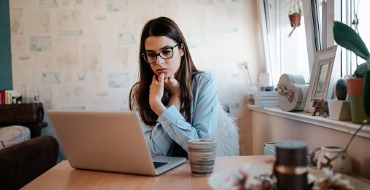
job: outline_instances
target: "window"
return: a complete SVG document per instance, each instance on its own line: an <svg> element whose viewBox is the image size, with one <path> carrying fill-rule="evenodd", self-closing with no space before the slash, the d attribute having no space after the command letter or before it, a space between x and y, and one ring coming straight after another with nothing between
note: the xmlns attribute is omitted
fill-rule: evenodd
<svg viewBox="0 0 370 190"><path fill-rule="evenodd" d="M311 2L312 12L313 28L314 34L315 50L318 51L322 49L322 18L323 4L323 0L312 0Z"/></svg>
<svg viewBox="0 0 370 190"><path fill-rule="evenodd" d="M345 23L358 31L368 48L370 48L370 31L370 12L367 10L370 5L370 1L366 0L318 0L306 1L300 0L304 13L302 19L301 26L296 29L290 39L287 36L291 29L288 19L288 14L289 6L292 0L263 0L259 2L262 23L262 27L264 40L266 64L266 72L270 73L272 77L272 84L276 85L282 73L297 73L303 75L307 83L309 82L310 72L313 62L315 52L331 46L335 44L332 33L333 21L336 20ZM365 61L346 50L342 48L342 51L338 51L333 75L331 80L335 81L341 77L352 74L355 69L357 64L361 64Z"/></svg>
<svg viewBox="0 0 370 190"><path fill-rule="evenodd" d="M288 15L290 8L291 0L264 0L259 2L261 17L265 22L263 29L264 43L266 63L266 70L271 76L272 84L276 86L281 75L285 73L293 73L302 75L307 83L309 82L309 75L310 77L307 49L306 36L305 32L304 13L302 16L300 26L295 29L290 37L287 36L292 30ZM301 10L302 9L302 5L300 1Z"/></svg>
<svg viewBox="0 0 370 190"><path fill-rule="evenodd" d="M370 33L370 13L366 10L370 5L370 1L364 0L343 0L339 1L315 0L311 0L313 26L314 30L315 47L316 51L334 44L332 34L332 21L336 20L344 23L350 26L357 31L358 31L365 43L366 44L370 44L370 35L362 35ZM347 75L351 75L357 66L356 65L365 61L358 57L346 49L342 49L341 56L337 56L336 61L338 65L339 63L342 67L337 69L341 70L339 78Z"/></svg>
<svg viewBox="0 0 370 190"><path fill-rule="evenodd" d="M342 22L350 26L359 33L364 42L369 50L370 46L370 33L370 12L367 10L370 6L370 1L366 0L342 0L342 8L341 10ZM342 56L342 69L344 75L351 75L358 65L366 61L347 50L343 49Z"/></svg>

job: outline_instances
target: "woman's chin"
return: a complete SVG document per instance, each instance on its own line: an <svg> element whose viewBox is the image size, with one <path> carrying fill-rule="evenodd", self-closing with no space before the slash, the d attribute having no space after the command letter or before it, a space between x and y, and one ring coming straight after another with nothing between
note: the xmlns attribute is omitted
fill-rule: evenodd
<svg viewBox="0 0 370 190"><path fill-rule="evenodd" d="M167 78L172 76L172 73L168 72L164 71L166 72L156 72L157 77L158 76L163 73L164 74L164 78Z"/></svg>
<svg viewBox="0 0 370 190"><path fill-rule="evenodd" d="M169 73L164 72L163 75L164 73L164 78L167 78L171 76L171 74ZM158 77L160 74L162 73L158 73Z"/></svg>

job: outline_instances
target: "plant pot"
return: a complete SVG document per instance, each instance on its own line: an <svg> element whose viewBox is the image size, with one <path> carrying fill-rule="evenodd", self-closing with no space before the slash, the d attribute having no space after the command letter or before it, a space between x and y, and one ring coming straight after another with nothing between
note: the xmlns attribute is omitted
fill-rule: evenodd
<svg viewBox="0 0 370 190"><path fill-rule="evenodd" d="M302 15L298 13L294 13L290 15L289 14L289 18L291 26L292 27L296 27L300 26L301 16Z"/></svg>
<svg viewBox="0 0 370 190"><path fill-rule="evenodd" d="M350 102L352 122L357 123L361 123L359 124L366 123L370 119L367 115L365 111L364 101L363 88L364 78L351 78L347 79L347 86L348 98Z"/></svg>
<svg viewBox="0 0 370 190"><path fill-rule="evenodd" d="M329 112L330 119L335 120L343 121L347 121L351 120L351 113L350 106L350 102L346 100L328 100L328 104Z"/></svg>
<svg viewBox="0 0 370 190"><path fill-rule="evenodd" d="M346 173L350 173L352 169L352 166L351 159L346 152L340 153L345 148L333 146L323 146L325 147L321 147L321 150L319 158L317 164L317 169L327 168L331 169L335 172ZM339 152L340 154L338 157L331 161Z"/></svg>

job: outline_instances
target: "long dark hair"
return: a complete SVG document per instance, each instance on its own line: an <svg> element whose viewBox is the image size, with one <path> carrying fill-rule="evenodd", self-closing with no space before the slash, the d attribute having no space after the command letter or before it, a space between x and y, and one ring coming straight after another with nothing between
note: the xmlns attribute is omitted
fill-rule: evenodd
<svg viewBox="0 0 370 190"><path fill-rule="evenodd" d="M175 22L167 17L160 17L148 21L145 25L141 33L139 57L139 63L140 67L139 74L139 81L131 88L129 100L130 104L130 110L133 110L133 104L136 104L141 117L145 124L150 125L155 125L158 116L153 112L149 104L149 89L154 73L148 63L144 59L141 54L145 52L145 46L144 44L146 39L151 36L165 36L173 40L178 44L181 44L184 50L184 54L181 59L181 63L179 69L175 74L175 78L179 83L181 104L180 113L185 117L187 121L190 121L190 106L193 98L192 93L192 74L199 72L195 66L192 59L184 36ZM162 101L165 106L168 102L169 96L166 90Z"/></svg>

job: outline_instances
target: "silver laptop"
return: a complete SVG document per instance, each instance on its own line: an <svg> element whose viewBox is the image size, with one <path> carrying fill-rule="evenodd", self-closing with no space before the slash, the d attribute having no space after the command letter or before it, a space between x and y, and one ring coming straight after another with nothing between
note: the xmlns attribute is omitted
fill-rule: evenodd
<svg viewBox="0 0 370 190"><path fill-rule="evenodd" d="M165 172L185 162L186 157L152 157L147 146L136 115L133 111L83 111L49 110L48 115L64 150L67 158L71 166L77 169L83 169L103 171L156 176Z"/></svg>

